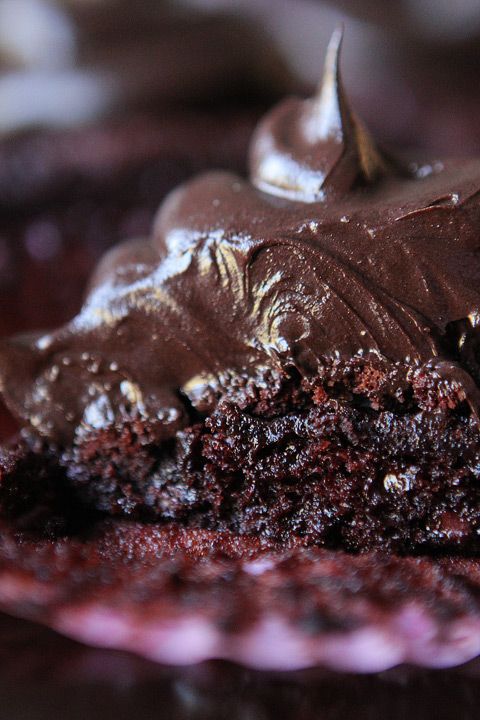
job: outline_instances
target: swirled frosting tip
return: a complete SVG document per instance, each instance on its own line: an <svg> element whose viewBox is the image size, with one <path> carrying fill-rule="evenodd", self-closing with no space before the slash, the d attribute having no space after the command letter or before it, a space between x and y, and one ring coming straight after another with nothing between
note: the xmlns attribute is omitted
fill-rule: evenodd
<svg viewBox="0 0 480 720"><path fill-rule="evenodd" d="M340 58L344 32L343 27L338 27L333 34L328 47L323 75L316 94L313 98L305 100L290 98L274 109L263 121L256 132L251 153L252 182L260 189L271 194L305 202L322 201L332 196L342 196L358 182L369 183L374 182L377 176L386 169L386 164L368 132L350 109L343 86L340 69Z"/></svg>

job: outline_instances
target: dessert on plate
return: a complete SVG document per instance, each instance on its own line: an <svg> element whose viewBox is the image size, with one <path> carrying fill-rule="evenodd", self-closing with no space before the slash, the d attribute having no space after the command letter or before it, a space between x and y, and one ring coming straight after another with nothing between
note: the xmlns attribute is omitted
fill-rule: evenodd
<svg viewBox="0 0 480 720"><path fill-rule="evenodd" d="M286 99L261 121L251 142L249 181L226 171L203 174L174 191L161 206L150 238L131 240L112 249L95 268L81 312L58 330L21 335L3 342L0 355L2 398L24 426L21 438L2 452L0 606L12 613L40 620L90 643L131 649L164 662L189 662L220 656L257 666L287 669L317 664L356 670L377 670L405 661L434 666L459 663L480 652L479 550L480 507L477 483L480 466L478 324L480 302L478 240L480 160L407 163L383 154L347 103L339 72L340 31L333 35L319 92L310 100Z"/></svg>

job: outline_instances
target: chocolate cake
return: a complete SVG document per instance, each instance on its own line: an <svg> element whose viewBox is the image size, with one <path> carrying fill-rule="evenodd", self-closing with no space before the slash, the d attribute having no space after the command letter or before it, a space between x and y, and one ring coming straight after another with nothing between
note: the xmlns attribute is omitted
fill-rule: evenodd
<svg viewBox="0 0 480 720"><path fill-rule="evenodd" d="M20 336L4 342L0 354L2 393L7 406L25 426L20 441L3 451L0 490L3 536L0 552L0 605L13 613L43 620L89 642L128 648L166 662L190 662L209 657L225 657L264 667L290 668L319 663L350 669L377 670L404 661L447 666L474 656L480 651L478 540L480 521L478 478L480 463L477 329L479 312L477 234L480 161L406 162L383 154L347 104L339 73L340 32L333 34L323 79L313 100L286 99L259 124L250 147L250 181L225 171L203 174L173 192L160 208L151 238L129 241L112 249L97 266L80 313L57 331Z"/></svg>

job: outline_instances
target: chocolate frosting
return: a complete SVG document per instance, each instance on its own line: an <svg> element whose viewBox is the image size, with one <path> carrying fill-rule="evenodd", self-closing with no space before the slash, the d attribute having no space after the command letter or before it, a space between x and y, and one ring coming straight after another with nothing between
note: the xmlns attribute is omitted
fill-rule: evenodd
<svg viewBox="0 0 480 720"><path fill-rule="evenodd" d="M350 110L346 100L341 80L339 63L343 32L340 27L333 35L327 51L324 74L315 97L305 101L295 98L290 98L279 105L260 123L252 143L251 156L252 184L265 192L294 200L316 202L330 197L344 195L359 179L370 183L385 168L385 164L366 130Z"/></svg>
<svg viewBox="0 0 480 720"><path fill-rule="evenodd" d="M10 409L46 437L61 443L70 443L77 427L104 427L126 412L141 414L156 426L160 439L170 436L187 422L185 398L197 407L207 388L221 389L239 375L252 376L261 368L296 369L304 375L313 374L325 360L372 354L394 362L425 364L463 385L466 393L475 393L477 387L465 368L475 373L472 345L479 319L480 295L479 220L480 160L410 165L407 172L384 160L348 107L339 76L338 62L341 39L337 32L332 39L320 93L311 101L286 100L263 121L253 139L251 157L251 182L222 171L203 175L173 192L160 209L151 240L133 240L112 250L102 261L93 276L82 311L68 324L55 332L5 341L1 351L2 393Z"/></svg>

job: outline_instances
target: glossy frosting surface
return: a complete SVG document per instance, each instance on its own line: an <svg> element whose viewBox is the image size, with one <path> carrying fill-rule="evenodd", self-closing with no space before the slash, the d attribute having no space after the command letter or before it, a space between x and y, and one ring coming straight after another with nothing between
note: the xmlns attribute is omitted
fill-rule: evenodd
<svg viewBox="0 0 480 720"><path fill-rule="evenodd" d="M66 326L49 334L11 340L1 349L2 391L9 408L44 435L59 442L69 442L79 424L99 427L114 421L118 414L135 412L158 424L160 436L168 437L185 423L185 396L194 406L207 386L223 387L235 373L250 375L265 366L311 374L326 359L373 353L393 362L426 363L433 360L468 389L475 386L462 367L477 330L480 296L479 222L480 160L410 165L406 168L383 158L358 120L349 109L342 89L338 63L341 36L333 35L319 95L311 101L287 100L271 112L259 127L251 143L251 181L220 171L201 176L175 191L159 210L151 240L134 240L114 249L98 266L81 312ZM477 364L470 351L468 369Z"/></svg>

